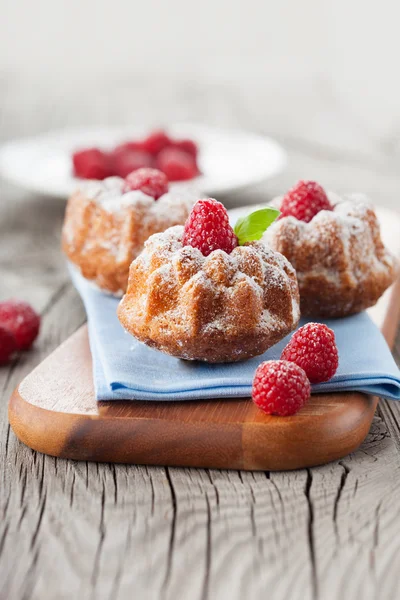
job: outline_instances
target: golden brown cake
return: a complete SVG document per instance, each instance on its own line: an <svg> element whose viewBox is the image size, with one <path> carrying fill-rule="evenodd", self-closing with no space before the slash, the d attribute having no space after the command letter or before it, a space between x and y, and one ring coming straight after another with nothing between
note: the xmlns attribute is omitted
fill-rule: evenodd
<svg viewBox="0 0 400 600"><path fill-rule="evenodd" d="M145 244L144 250L131 264L127 291L118 308L118 316L125 329L141 341L166 353L183 359L207 361L212 363L240 361L261 354L295 328L299 319L299 296L295 272L287 260L258 241L235 247L230 253L217 249L204 256L198 248L183 244L184 226L175 226L162 233L151 236Z"/></svg>
<svg viewBox="0 0 400 600"><path fill-rule="evenodd" d="M118 296L123 295L127 284L129 267L133 259L140 253L147 238L154 233L162 231L173 225L184 223L197 197L188 189L184 191L171 191L164 194L156 200L139 190L124 192L124 180L118 177L112 177L100 182L92 182L85 185L68 200L62 235L62 247L69 260L79 269L82 275L103 290Z"/></svg>
<svg viewBox="0 0 400 600"><path fill-rule="evenodd" d="M384 246L381 239L379 223L372 206L363 194L353 194L341 198L333 194L327 194L333 210L321 210L308 223L293 216L283 216L270 227L264 237L273 249L283 254L291 263L296 271L300 291L301 305L301 313L306 316L341 317L357 313L374 305L386 289L395 279L398 267L397 261ZM279 208L279 198L275 203Z"/></svg>

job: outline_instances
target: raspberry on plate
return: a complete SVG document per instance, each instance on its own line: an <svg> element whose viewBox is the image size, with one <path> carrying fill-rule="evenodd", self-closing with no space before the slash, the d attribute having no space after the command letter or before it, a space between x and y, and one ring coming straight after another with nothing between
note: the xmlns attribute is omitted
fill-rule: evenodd
<svg viewBox="0 0 400 600"><path fill-rule="evenodd" d="M204 256L208 256L213 251L219 249L224 251L229 254L238 244L238 240L229 222L229 217L226 209L221 203L214 199L209 198L197 201L192 210L185 224L182 243L199 249Z"/></svg>
<svg viewBox="0 0 400 600"><path fill-rule="evenodd" d="M0 364L4 364L9 361L13 354L17 350L17 345L15 337L13 333L3 325L0 325Z"/></svg>
<svg viewBox="0 0 400 600"><path fill-rule="evenodd" d="M155 156L165 148L171 144L171 141L167 134L162 130L156 130L151 133L141 142L145 150L154 156Z"/></svg>
<svg viewBox="0 0 400 600"><path fill-rule="evenodd" d="M0 325L11 331L15 337L16 345L18 350L26 350L30 348L38 335L40 326L40 317L28 303L21 301L12 299L0 303Z"/></svg>
<svg viewBox="0 0 400 600"><path fill-rule="evenodd" d="M145 145L146 144L142 141L137 141L131 140L133 141L127 141L122 143L118 145L114 148L113 152L126 151L147 151Z"/></svg>
<svg viewBox="0 0 400 600"><path fill-rule="evenodd" d="M311 383L320 383L330 380L336 372L339 361L338 350L336 345L334 332L324 324L318 323L308 323L295 332L290 341L282 352L281 359L295 363L305 371Z"/></svg>
<svg viewBox="0 0 400 600"><path fill-rule="evenodd" d="M181 140L177 140L172 143L172 146L189 154L195 159L197 158L198 152L198 147L196 143L192 140L190 139L185 139Z"/></svg>
<svg viewBox="0 0 400 600"><path fill-rule="evenodd" d="M153 167L153 158L148 152L141 150L131 150L128 148L119 147L121 148L114 150L111 154L114 175L124 178L134 171L143 168Z"/></svg>
<svg viewBox="0 0 400 600"><path fill-rule="evenodd" d="M126 178L123 190L125 192L136 190L139 190L157 200L159 197L168 192L168 180L165 174L156 169L146 168L142 168L130 173Z"/></svg>
<svg viewBox="0 0 400 600"><path fill-rule="evenodd" d="M298 366L294 363L282 360L272 360L261 363L256 370L252 390L252 398L255 404L268 415L289 416L294 414L304 406L310 396L311 390L310 383L305 372Z"/></svg>
<svg viewBox="0 0 400 600"><path fill-rule="evenodd" d="M299 181L292 189L287 192L283 198L280 208L281 213L280 218L292 216L302 221L307 222L311 221L314 216L322 210L334 210L324 190L317 182L311 181Z"/></svg>
<svg viewBox="0 0 400 600"><path fill-rule="evenodd" d="M175 181L188 180L196 177L199 173L195 159L189 153L173 147L168 147L161 151L157 158L156 166L165 173L169 181Z"/></svg>
<svg viewBox="0 0 400 600"><path fill-rule="evenodd" d="M72 159L74 170L74 174L78 177L86 179L93 179L102 180L112 175L112 171L108 154L96 148L90 148L73 152Z"/></svg>

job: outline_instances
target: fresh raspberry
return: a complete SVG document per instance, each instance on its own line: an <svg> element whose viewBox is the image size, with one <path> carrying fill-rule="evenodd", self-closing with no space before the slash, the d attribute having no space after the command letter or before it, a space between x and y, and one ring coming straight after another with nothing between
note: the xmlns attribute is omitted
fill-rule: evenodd
<svg viewBox="0 0 400 600"><path fill-rule="evenodd" d="M131 151L137 152L138 151L147 151L145 147L144 142L140 141L135 141L134 140L130 141L124 142L116 146L112 152L112 154L117 153Z"/></svg>
<svg viewBox="0 0 400 600"><path fill-rule="evenodd" d="M157 200L159 197L168 192L168 180L165 174L156 169L147 168L143 168L135 171L127 176L125 182L123 191L126 192L134 190L139 190Z"/></svg>
<svg viewBox="0 0 400 600"><path fill-rule="evenodd" d="M292 216L302 221L307 222L311 221L314 216L322 210L334 210L323 188L317 183L313 181L299 181L283 198L280 209L281 213L280 218Z"/></svg>
<svg viewBox="0 0 400 600"><path fill-rule="evenodd" d="M118 147L111 153L111 157L114 174L120 177L124 178L134 171L143 168L153 167L153 158L148 152L141 150L131 150L125 147Z"/></svg>
<svg viewBox="0 0 400 600"><path fill-rule="evenodd" d="M295 414L306 402L309 399L311 390L309 381L306 374L300 367L293 363L281 360L271 360L260 364L255 373L252 390L252 397L255 404L267 414L283 416L287 416Z"/></svg>
<svg viewBox="0 0 400 600"><path fill-rule="evenodd" d="M39 332L40 324L40 317L27 302L11 299L0 303L0 324L12 332L15 337L17 348L19 350L26 350L31 347Z"/></svg>
<svg viewBox="0 0 400 600"><path fill-rule="evenodd" d="M191 179L197 176L199 172L195 159L188 153L173 147L168 147L161 151L157 158L156 167L164 172L169 181L178 181Z"/></svg>
<svg viewBox="0 0 400 600"><path fill-rule="evenodd" d="M183 151L190 155L195 159L197 158L198 152L198 147L196 143L192 140L190 139L182 139L184 140L179 140L173 141L172 146L173 147Z"/></svg>
<svg viewBox="0 0 400 600"><path fill-rule="evenodd" d="M319 383L327 381L333 377L338 367L339 360L337 347L335 341L335 336L333 331L325 325L320 323L308 323L295 332L290 341L282 352L281 359L295 363L305 371L311 383Z"/></svg>
<svg viewBox="0 0 400 600"><path fill-rule="evenodd" d="M0 364L5 364L11 357L17 348L16 340L14 334L8 329L4 326L0 325Z"/></svg>
<svg viewBox="0 0 400 600"><path fill-rule="evenodd" d="M78 177L86 179L93 179L102 180L112 175L112 171L108 154L96 148L87 148L73 153L72 157L74 172L74 174Z"/></svg>
<svg viewBox="0 0 400 600"><path fill-rule="evenodd" d="M145 150L154 156L155 156L165 148L171 144L171 141L167 134L162 130L156 130L151 133L141 142Z"/></svg>
<svg viewBox="0 0 400 600"><path fill-rule="evenodd" d="M226 209L220 202L210 198L197 201L192 210L185 224L182 243L199 249L204 256L208 256L212 251L219 249L224 251L229 254L238 244L238 240L229 222L229 217Z"/></svg>

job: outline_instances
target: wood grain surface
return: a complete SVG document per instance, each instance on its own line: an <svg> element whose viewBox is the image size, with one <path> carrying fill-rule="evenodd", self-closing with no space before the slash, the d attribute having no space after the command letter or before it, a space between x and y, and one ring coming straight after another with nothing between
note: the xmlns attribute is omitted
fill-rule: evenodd
<svg viewBox="0 0 400 600"><path fill-rule="evenodd" d="M70 284L59 249L59 234L64 208L60 202L31 195L0 180L0 299L15 295L31 301L42 314L42 332L33 350L0 370L0 597L9 600L97 599L236 600L250 599L397 600L400 563L400 403L380 401L369 434L359 449L347 457L324 466L289 472L256 472L154 467L73 461L42 455L21 444L9 427L6 402L19 382L63 341L83 324L85 317L81 302ZM310 177L339 192L362 190L387 208L398 208L400 184L398 131L392 128L379 139L363 128L356 114L350 114L338 101L326 78L304 98L285 97L284 90L261 87L257 95L249 95L245 88L216 83L203 87L192 81L184 85L125 78L123 82L86 81L84 90L37 81L28 86L4 74L0 74L0 141L66 126L190 120L250 129L275 135L289 150L288 170L265 184L224 199L230 206L267 201L302 177ZM400 362L400 338L397 334L393 355Z"/></svg>

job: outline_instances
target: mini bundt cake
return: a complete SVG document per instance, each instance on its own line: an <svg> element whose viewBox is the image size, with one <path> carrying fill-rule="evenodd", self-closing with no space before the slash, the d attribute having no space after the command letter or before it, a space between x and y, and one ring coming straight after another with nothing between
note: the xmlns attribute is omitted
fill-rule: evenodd
<svg viewBox="0 0 400 600"><path fill-rule="evenodd" d="M270 249L259 240L238 245L239 240L230 226L225 208L217 201L210 199L197 202L185 225L173 227L148 239L142 252L131 264L127 291L118 308L118 316L124 328L138 339L150 346L182 359L207 361L211 363L240 361L261 354L285 336L297 326L299 319L299 293L294 269L282 255Z"/></svg>
<svg viewBox="0 0 400 600"><path fill-rule="evenodd" d="M195 201L194 191L189 189L178 191L168 191L168 181L163 173L151 169L141 169L134 172L125 179L117 177L108 178L103 181L87 183L70 198L67 205L62 235L62 247L69 260L79 269L82 275L103 290L118 296L122 295L126 289L130 264L142 249L145 241L151 234L163 231L171 226L184 223Z"/></svg>
<svg viewBox="0 0 400 600"><path fill-rule="evenodd" d="M295 268L299 285L302 316L343 317L362 311L375 304L386 289L395 279L398 267L396 260L384 246L381 240L379 223L373 208L364 195L352 194L342 198L324 191L317 183L301 181L281 199L277 199L275 204L281 211L281 216L269 229L264 238L273 249L283 254Z"/></svg>

